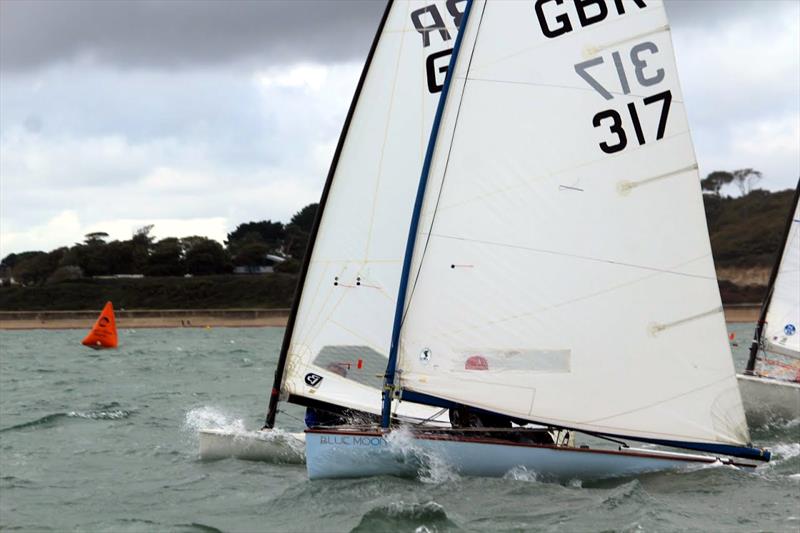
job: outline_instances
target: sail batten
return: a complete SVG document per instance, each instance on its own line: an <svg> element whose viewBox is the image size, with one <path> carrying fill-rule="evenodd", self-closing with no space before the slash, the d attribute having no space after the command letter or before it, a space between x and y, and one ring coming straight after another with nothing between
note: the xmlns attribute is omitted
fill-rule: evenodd
<svg viewBox="0 0 800 533"><path fill-rule="evenodd" d="M474 10L483 14L462 28L470 55L460 54L452 70L457 83L447 98L433 158L409 277L414 283L406 298L398 361L404 397L437 398L518 419L551 423L604 434L744 447L749 439L728 344L705 221L696 162L668 32L652 30L668 26L662 3L653 1L640 11L635 3L618 13L610 2L601 15L579 18L566 3L475 0ZM586 49L598 43L613 43L588 55Z"/></svg>

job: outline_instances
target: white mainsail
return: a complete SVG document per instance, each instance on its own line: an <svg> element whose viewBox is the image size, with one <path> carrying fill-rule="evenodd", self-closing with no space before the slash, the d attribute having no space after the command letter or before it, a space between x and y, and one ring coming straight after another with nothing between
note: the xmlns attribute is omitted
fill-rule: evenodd
<svg viewBox="0 0 800 533"><path fill-rule="evenodd" d="M584 2L475 0L464 34L435 147L413 257L397 363L404 398L420 394L525 419L596 432L684 442L742 445L750 441L731 359L704 215L696 163L662 1Z"/></svg>
<svg viewBox="0 0 800 533"><path fill-rule="evenodd" d="M460 2L404 0L390 3L342 144L312 252L287 353L280 395L295 395L371 413L380 413L381 393L404 250L418 180L436 106L464 5ZM399 413L409 416L430 417L432 410L427 406L404 404Z"/></svg>
<svg viewBox="0 0 800 533"><path fill-rule="evenodd" d="M800 358L800 205L795 201L789 230L782 253L766 316L766 323L763 334L763 343L766 350L796 358Z"/></svg>

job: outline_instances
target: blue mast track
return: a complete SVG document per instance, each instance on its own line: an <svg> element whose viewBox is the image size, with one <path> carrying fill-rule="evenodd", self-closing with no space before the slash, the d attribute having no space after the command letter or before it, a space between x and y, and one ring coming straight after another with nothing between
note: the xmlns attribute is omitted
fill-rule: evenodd
<svg viewBox="0 0 800 533"><path fill-rule="evenodd" d="M388 428L390 424L392 399L394 395L394 384L396 372L399 338L401 329L408 283L418 227L432 160L440 127L441 120L452 80L454 76L455 67L471 10L473 0L467 0L458 33L454 45L441 95L439 99L429 138L418 187L408 235L396 305L390 348L382 395L383 401L381 423L381 428Z"/></svg>

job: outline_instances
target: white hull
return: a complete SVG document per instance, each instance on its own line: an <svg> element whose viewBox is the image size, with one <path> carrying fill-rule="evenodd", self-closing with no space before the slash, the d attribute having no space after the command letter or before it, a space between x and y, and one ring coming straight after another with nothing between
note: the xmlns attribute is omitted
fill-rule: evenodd
<svg viewBox="0 0 800 533"><path fill-rule="evenodd" d="M772 421L791 420L800 418L800 384L755 376L737 375L743 403L748 423L752 426L760 426Z"/></svg>
<svg viewBox="0 0 800 533"><path fill-rule="evenodd" d="M412 477L431 467L443 467L463 476L501 477L513 470L522 468L536 475L538 479L551 481L590 480L636 475L648 472L678 469L722 463L750 467L754 465L709 456L634 449L607 450L514 443L504 443L498 440L419 433L415 434L399 431L382 434L376 431L367 432L311 430L306 432L307 468L310 479L333 478L346 478L385 475Z"/></svg>
<svg viewBox="0 0 800 533"><path fill-rule="evenodd" d="M206 460L213 460L233 457L243 459L288 464L302 464L305 460L305 435L301 433L289 433L278 430L265 430L245 432L215 429L200 429L199 436L200 458Z"/></svg>

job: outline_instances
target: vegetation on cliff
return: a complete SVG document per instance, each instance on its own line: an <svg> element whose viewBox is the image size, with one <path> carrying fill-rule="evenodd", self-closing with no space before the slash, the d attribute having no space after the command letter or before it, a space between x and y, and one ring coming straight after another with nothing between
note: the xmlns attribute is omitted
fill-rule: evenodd
<svg viewBox="0 0 800 533"><path fill-rule="evenodd" d="M108 235L102 232L87 234L85 242L47 252L34 251L8 255L0 264L0 280L5 280L0 290L0 310L66 310L99 309L106 300L113 300L117 307L134 309L259 308L290 307L297 274L318 205L310 204L294 215L288 224L268 220L244 223L228 234L224 245L205 237L164 238L156 242L150 235L151 225L140 229L129 240L106 242ZM783 229L793 196L793 190L773 192L753 188L761 173L750 168L731 172L715 171L702 181L704 203L715 263L718 269L743 273L735 282L720 275L720 289L725 303L758 303L764 295L763 278L746 274L770 269L780 248ZM235 266L253 267L266 264L271 253L287 260L277 265L273 274L253 275L231 275ZM721 193L729 185L735 186L741 194L735 198ZM101 279L119 275L129 277Z"/></svg>

